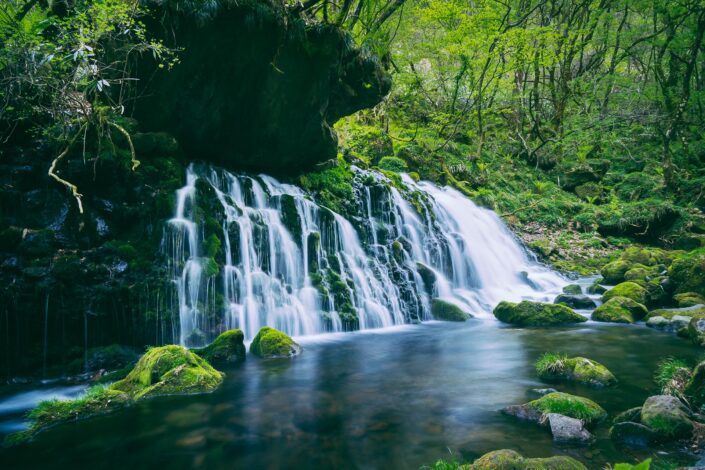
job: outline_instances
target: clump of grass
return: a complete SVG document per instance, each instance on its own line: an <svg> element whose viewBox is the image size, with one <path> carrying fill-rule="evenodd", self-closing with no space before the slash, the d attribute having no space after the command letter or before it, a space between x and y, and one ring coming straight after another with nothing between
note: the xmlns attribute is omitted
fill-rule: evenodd
<svg viewBox="0 0 705 470"><path fill-rule="evenodd" d="M688 363L680 358L668 357L659 362L657 367L654 379L663 394L677 396L681 396L691 376L691 369Z"/></svg>
<svg viewBox="0 0 705 470"><path fill-rule="evenodd" d="M538 375L542 377L559 375L563 374L568 366L567 363L568 357L565 355L557 353L552 353L546 352L535 362L535 368Z"/></svg>
<svg viewBox="0 0 705 470"><path fill-rule="evenodd" d="M552 413L556 413L582 420L587 424L601 420L606 417L606 412L596 403L586 398L559 392L553 392L529 403L530 406L544 414Z"/></svg>

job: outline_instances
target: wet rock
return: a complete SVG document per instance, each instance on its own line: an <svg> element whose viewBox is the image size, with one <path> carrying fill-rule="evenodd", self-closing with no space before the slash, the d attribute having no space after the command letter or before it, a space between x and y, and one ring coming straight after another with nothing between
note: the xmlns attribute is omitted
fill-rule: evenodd
<svg viewBox="0 0 705 470"><path fill-rule="evenodd" d="M697 293L691 292L685 292L687 293L675 294L674 299L678 305L678 307L691 307L701 305L705 305L705 297Z"/></svg>
<svg viewBox="0 0 705 470"><path fill-rule="evenodd" d="M541 422L543 417L543 413L527 403L522 405L511 405L506 407L502 409L502 413L506 415L512 416L520 419L529 421L537 423Z"/></svg>
<svg viewBox="0 0 705 470"><path fill-rule="evenodd" d="M640 320L646 316L648 312L647 308L643 305L627 297L616 296L611 298L603 304L596 308L592 313L591 318L596 321L627 323L632 323Z"/></svg>
<svg viewBox="0 0 705 470"><path fill-rule="evenodd" d="M539 396L543 396L552 393L558 392L559 391L553 388L535 388L537 389L532 389L532 392Z"/></svg>
<svg viewBox="0 0 705 470"><path fill-rule="evenodd" d="M564 356L552 354L546 354L536 362L536 367L537 373L542 379L551 380L555 380L572 381L595 387L602 387L614 385L618 382L615 376L603 365L597 362L587 358L579 357L568 358Z"/></svg>
<svg viewBox="0 0 705 470"><path fill-rule="evenodd" d="M688 323L687 328L687 336L695 343L701 346L705 345L705 318L701 317L692 317Z"/></svg>
<svg viewBox="0 0 705 470"><path fill-rule="evenodd" d="M610 438L619 444L640 447L646 447L657 441L658 436L653 430L642 424L635 422L628 421L614 424L610 429L609 434Z"/></svg>
<svg viewBox="0 0 705 470"><path fill-rule="evenodd" d="M631 268L631 263L622 260L619 260L609 263L602 267L600 273L604 279L604 282L611 285L615 285L624 281L624 276L627 271Z"/></svg>
<svg viewBox="0 0 705 470"><path fill-rule="evenodd" d="M416 265L417 271L422 280L425 289L428 294L432 293L434 286L436 282L436 276L432 269L425 265L421 263L417 262Z"/></svg>
<svg viewBox="0 0 705 470"><path fill-rule="evenodd" d="M647 302L647 292L645 288L633 282L628 281L619 284L606 292L603 296L603 301L606 302L612 298L617 297L624 297L629 298L640 304L645 305Z"/></svg>
<svg viewBox="0 0 705 470"><path fill-rule="evenodd" d="M618 423L627 422L636 422L640 421L642 407L635 407L627 410L618 414L613 420L614 424Z"/></svg>
<svg viewBox="0 0 705 470"><path fill-rule="evenodd" d="M431 307L431 311L434 318L438 320L453 321L465 321L472 317L472 315L464 311L458 306L452 303L439 299L433 299Z"/></svg>
<svg viewBox="0 0 705 470"><path fill-rule="evenodd" d="M547 418L554 441L558 443L569 444L589 444L593 439L592 434L584 428L584 424L581 420L573 418L556 413L548 413Z"/></svg>
<svg viewBox="0 0 705 470"><path fill-rule="evenodd" d="M468 466L468 470L528 470L532 469L579 470L587 470L585 466L573 458L565 456L554 456L546 458L525 458L520 454L513 450L507 449L503 449L490 452L475 460L474 463Z"/></svg>
<svg viewBox="0 0 705 470"><path fill-rule="evenodd" d="M549 304L527 301L523 301L517 304L505 301L496 306L493 313L496 318L502 322L520 326L548 326L561 325L585 322L586 318L578 314L568 307L560 304Z"/></svg>
<svg viewBox="0 0 705 470"><path fill-rule="evenodd" d="M569 284L571 285L564 286L562 290L564 294L575 295L581 295L582 293L582 289L580 285L576 284Z"/></svg>
<svg viewBox="0 0 705 470"><path fill-rule="evenodd" d="M576 309L591 309L596 307L595 302L589 297L585 295L579 295L559 294L554 301L555 304L563 304L571 308Z"/></svg>
<svg viewBox="0 0 705 470"><path fill-rule="evenodd" d="M598 404L587 398L560 392L555 392L545 395L538 399L522 405L513 405L505 408L501 411L507 415L538 423L542 423L545 416L551 413L558 413L573 418L581 420L588 425L606 418L607 414Z"/></svg>
<svg viewBox="0 0 705 470"><path fill-rule="evenodd" d="M244 360L246 356L246 350L244 344L244 334L240 329L230 330L220 334L211 344L203 348L192 349L192 351L205 359L212 364L235 362Z"/></svg>
<svg viewBox="0 0 705 470"><path fill-rule="evenodd" d="M268 327L262 327L250 345L250 352L261 358L287 358L296 356L302 352L302 348L287 335L281 331Z"/></svg>
<svg viewBox="0 0 705 470"><path fill-rule="evenodd" d="M605 293L608 289L600 284L599 282L596 282L587 288L587 293L589 294L596 295L600 295Z"/></svg>
<svg viewBox="0 0 705 470"><path fill-rule="evenodd" d="M648 398L644 404L641 411L641 424L647 426L658 435L660 439L666 440L670 440L689 436L693 430L693 423L690 418L690 414L687 409L678 398L667 395L656 395Z"/></svg>

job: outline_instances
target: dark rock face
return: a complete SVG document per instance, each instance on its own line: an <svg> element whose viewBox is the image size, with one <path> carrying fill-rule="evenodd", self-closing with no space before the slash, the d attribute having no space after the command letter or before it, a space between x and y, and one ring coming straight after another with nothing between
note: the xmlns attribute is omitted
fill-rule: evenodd
<svg viewBox="0 0 705 470"><path fill-rule="evenodd" d="M152 0L156 17L149 26L154 32L162 28L165 44L181 49L179 66L142 79L146 88L136 108L136 115L142 124L155 130L165 130L175 135L187 154L215 163L230 169L265 170L270 173L295 173L337 156L337 138L330 126L342 117L376 104L390 91L391 81L376 58L356 48L350 36L333 26L306 22L301 16L288 12L279 0L224 1L203 21L201 12L191 13L177 8L179 2ZM142 64L141 70L153 70L152 64Z"/></svg>

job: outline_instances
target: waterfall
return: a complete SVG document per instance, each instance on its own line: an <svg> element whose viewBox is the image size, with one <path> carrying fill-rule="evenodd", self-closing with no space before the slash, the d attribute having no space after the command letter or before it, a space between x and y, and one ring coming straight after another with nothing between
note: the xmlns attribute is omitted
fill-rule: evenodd
<svg viewBox="0 0 705 470"><path fill-rule="evenodd" d="M351 211L343 216L321 205L301 189L265 175L234 174L213 167L192 165L187 170L186 185L177 192L175 215L169 222L165 245L178 300L181 345L200 346L225 329L240 328L250 340L263 325L271 326L294 336L390 326L433 319L430 300L437 298L453 303L477 316L488 316L498 301L523 299L548 300L567 282L540 263L518 242L494 212L479 207L457 191L427 182L415 182L405 175L397 186L380 173L354 168L355 201L350 201Z"/></svg>

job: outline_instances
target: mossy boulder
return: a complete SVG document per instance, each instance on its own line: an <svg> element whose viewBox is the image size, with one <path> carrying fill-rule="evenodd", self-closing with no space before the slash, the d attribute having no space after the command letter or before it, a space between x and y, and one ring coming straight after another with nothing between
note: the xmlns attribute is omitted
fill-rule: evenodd
<svg viewBox="0 0 705 470"><path fill-rule="evenodd" d="M606 302L612 298L617 297L624 297L629 298L643 305L647 304L647 291L641 286L633 282L622 282L606 292L603 296L603 301Z"/></svg>
<svg viewBox="0 0 705 470"><path fill-rule="evenodd" d="M677 294L674 297L675 302L677 303L678 307L691 307L697 305L705 305L705 298L704 296L694 292L687 292L683 293Z"/></svg>
<svg viewBox="0 0 705 470"><path fill-rule="evenodd" d="M428 294L433 293L433 289L436 282L436 275L434 271L430 268L424 264L416 262L417 272L421 278L424 288Z"/></svg>
<svg viewBox="0 0 705 470"><path fill-rule="evenodd" d="M635 264L625 273L624 277L625 281L629 281L637 283L643 286L650 280L659 275L662 271L659 266L647 266L640 264Z"/></svg>
<svg viewBox="0 0 705 470"><path fill-rule="evenodd" d="M200 393L211 392L219 386L223 379L223 374L216 370L205 360L182 346L170 345L150 349L141 358L126 378L113 384L110 388L126 393L136 400L143 398L164 395Z"/></svg>
<svg viewBox="0 0 705 470"><path fill-rule="evenodd" d="M596 321L606 322L629 323L633 323L642 319L647 315L648 311L646 307L630 298L617 296L611 298L606 302L595 309L590 317Z"/></svg>
<svg viewBox="0 0 705 470"><path fill-rule="evenodd" d="M595 302L589 297L585 295L559 294L554 301L555 304L562 304L574 309L591 309L596 307Z"/></svg>
<svg viewBox="0 0 705 470"><path fill-rule="evenodd" d="M602 285L601 284L600 282L596 281L586 289L588 294L596 295L600 295L605 293L608 289Z"/></svg>
<svg viewBox="0 0 705 470"><path fill-rule="evenodd" d="M658 248L631 246L625 250L620 257L622 260L632 264L640 264L646 266L652 266L662 264L670 264L673 257L668 251Z"/></svg>
<svg viewBox="0 0 705 470"><path fill-rule="evenodd" d="M705 250L699 249L674 260L669 269L669 276L674 284L677 293L691 292L705 296Z"/></svg>
<svg viewBox="0 0 705 470"><path fill-rule="evenodd" d="M705 406L705 361L702 361L694 368L691 376L685 388L685 394L690 400L692 405L697 408Z"/></svg>
<svg viewBox="0 0 705 470"><path fill-rule="evenodd" d="M678 398L668 395L658 395L649 397L645 402L641 411L641 424L645 425L655 432L664 440L670 440L691 436L694 425L690 418L690 414L687 409Z"/></svg>
<svg viewBox="0 0 705 470"><path fill-rule="evenodd" d="M539 423L543 421L545 416L551 413L556 413L573 418L582 420L586 425L590 425L606 418L607 414L603 408L588 398L582 397L560 392L553 392L543 396L526 404L510 406L503 409L503 413L523 419Z"/></svg>
<svg viewBox="0 0 705 470"><path fill-rule="evenodd" d="M540 378L547 380L564 381L571 381L595 387L603 387L617 384L617 378L603 365L593 360L582 357L574 357L570 358L556 354L546 353L535 364L536 371Z"/></svg>
<svg viewBox="0 0 705 470"><path fill-rule="evenodd" d="M452 303L438 299L433 299L431 307L433 317L438 320L452 321L456 321L460 322L465 321L472 317L472 315L466 312L458 306Z"/></svg>
<svg viewBox="0 0 705 470"><path fill-rule="evenodd" d="M551 304L527 301L523 301L518 304L506 301L502 301L495 308L493 312L494 316L499 320L503 322L519 326L550 326L571 324L585 322L586 318L578 314L568 307L561 304Z"/></svg>
<svg viewBox="0 0 705 470"><path fill-rule="evenodd" d="M577 284L569 284L571 285L564 286L562 290L563 294L574 295L579 295L583 294L581 286Z"/></svg>
<svg viewBox="0 0 705 470"><path fill-rule="evenodd" d="M250 345L250 352L261 358L281 358L294 357L302 352L301 346L294 342L292 338L280 331L270 327L262 327Z"/></svg>
<svg viewBox="0 0 705 470"><path fill-rule="evenodd" d="M194 349L192 351L212 364L235 362L241 361L246 358L246 349L244 345L244 333L239 329L229 330L221 334L210 344L203 348Z"/></svg>
<svg viewBox="0 0 705 470"><path fill-rule="evenodd" d="M554 456L546 458L525 458L520 454L513 450L507 449L503 449L490 452L480 457L467 467L470 470L587 470L585 466L578 461L568 456Z"/></svg>
<svg viewBox="0 0 705 470"><path fill-rule="evenodd" d="M623 260L618 260L607 264L601 268L600 274L603 278L605 283L610 285L614 285L624 281L624 277L627 271L631 268L631 264Z"/></svg>

